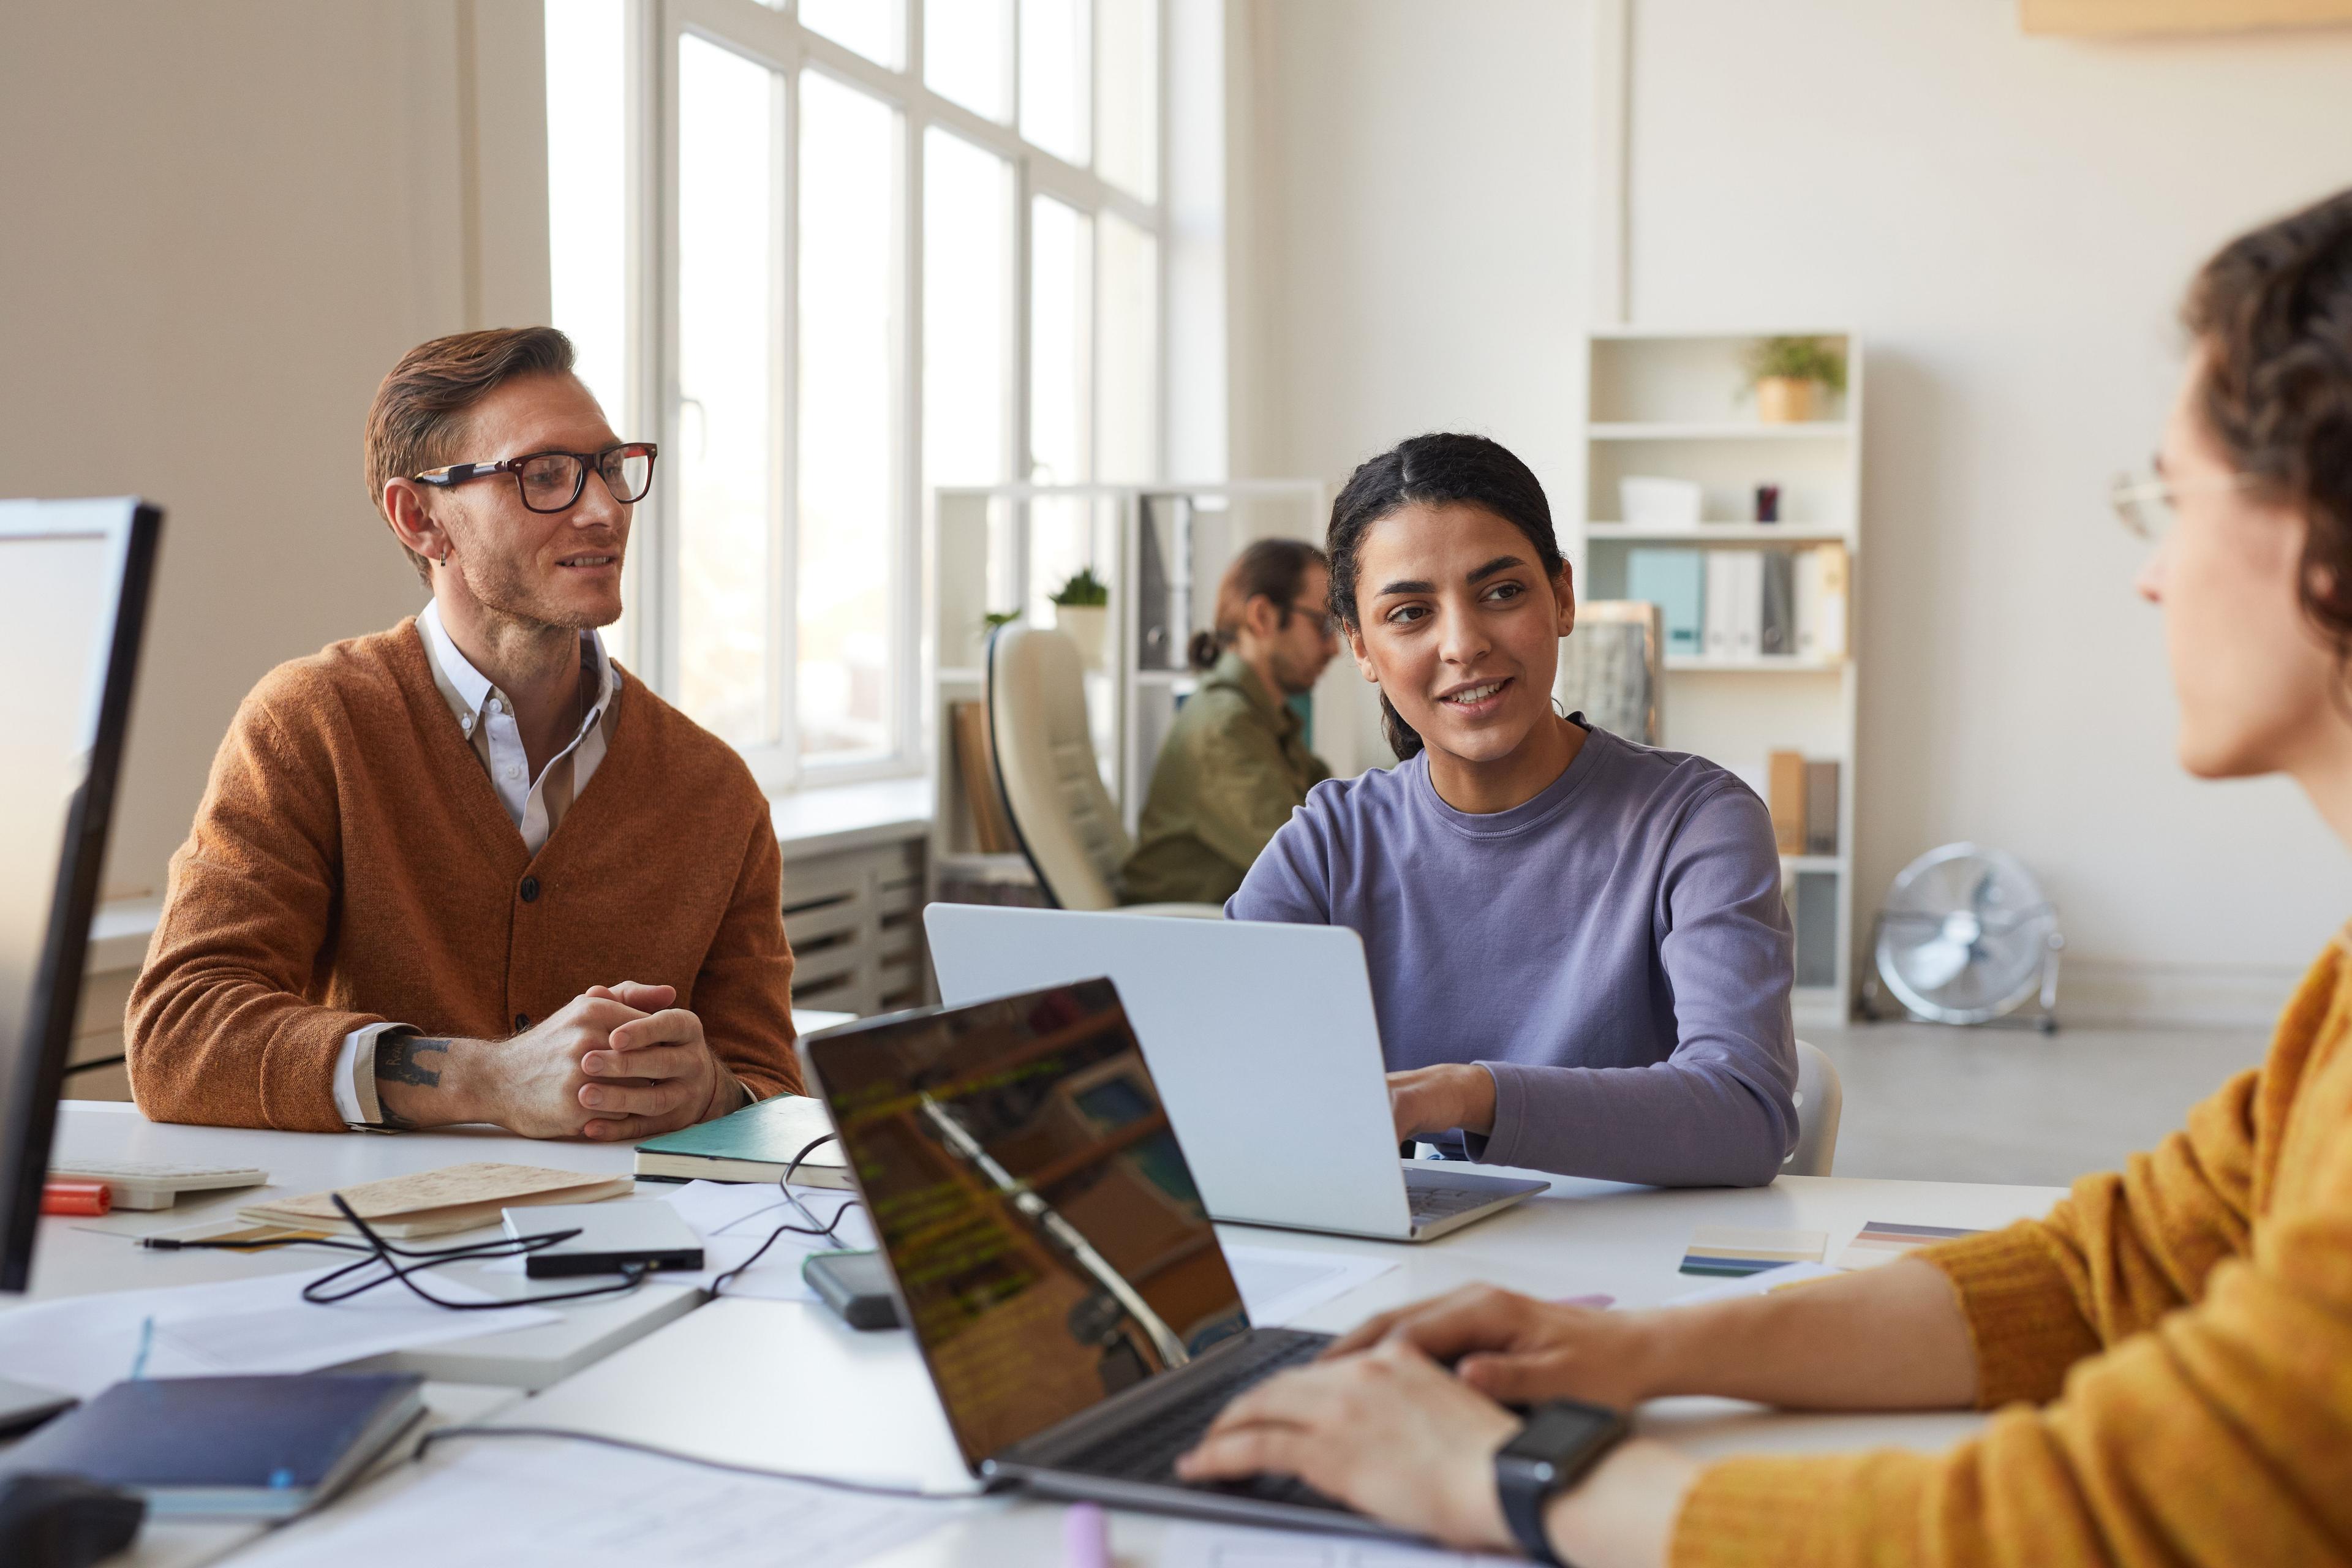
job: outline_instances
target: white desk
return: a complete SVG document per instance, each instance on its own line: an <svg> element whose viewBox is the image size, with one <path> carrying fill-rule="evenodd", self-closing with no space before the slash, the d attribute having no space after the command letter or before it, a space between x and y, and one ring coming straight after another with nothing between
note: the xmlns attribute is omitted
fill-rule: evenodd
<svg viewBox="0 0 2352 1568"><path fill-rule="evenodd" d="M744 1300L707 1304L691 1289L654 1286L628 1302L566 1308L566 1322L416 1352L402 1364L447 1381L545 1386L495 1419L599 1432L761 1468L909 1481L942 1489L968 1483L909 1338L903 1332L855 1333L814 1305ZM1299 1326L1338 1330L1383 1308L1483 1279L1547 1297L1606 1291L1624 1305L1651 1305L1706 1283L1676 1271L1693 1227L1714 1223L1826 1230L1833 1258L1866 1220L1990 1226L2047 1209L2062 1189L1786 1177L1768 1189L1668 1192L1555 1179L1552 1194L1430 1245L1408 1246L1237 1226L1219 1227L1232 1243L1393 1257L1399 1268L1310 1313ZM271 1191L299 1192L478 1157L600 1172L628 1170L628 1150L467 1132L383 1137L267 1133L147 1124L127 1106L72 1101L61 1121L60 1150L76 1153L262 1164L278 1177ZM145 1254L113 1235L178 1225L251 1201L250 1190L152 1214L44 1222L33 1293L43 1298L316 1266L295 1255ZM1720 1400L1673 1400L1644 1407L1640 1426L1696 1455L1897 1446L1938 1449L1975 1428L1974 1415L1788 1416ZM919 1542L873 1561L881 1568L1058 1562L1062 1510L1051 1505L992 1499ZM132 1562L177 1568L240 1544L247 1532L153 1535ZM1126 1568L1155 1562L1165 1526L1150 1515L1118 1514L1113 1544ZM676 1297L642 1320L602 1321L601 1313L644 1311L656 1296ZM370 1506L364 1486L333 1505L333 1515ZM470 1274L484 1288L525 1288L518 1277Z"/></svg>
<svg viewBox="0 0 2352 1568"><path fill-rule="evenodd" d="M631 1147L520 1139L487 1129L395 1135L292 1133L151 1123L126 1102L65 1101L54 1146L58 1156L258 1167L272 1173L269 1186L184 1195L173 1208L120 1212L100 1218L43 1217L33 1265L31 1300L248 1278L261 1272L312 1272L335 1261L331 1255L299 1247L257 1253L147 1251L131 1244L137 1236L229 1217L264 1195L290 1196L467 1161L487 1160L577 1170L602 1175L626 1174L634 1167ZM368 1361L367 1370L408 1371L444 1382L539 1389L563 1378L698 1305L703 1293L692 1287L649 1283L625 1298L557 1304L560 1322L503 1331L488 1322L482 1334ZM454 1265L444 1272L493 1294L520 1296L545 1291L545 1283L474 1265ZM486 1238L493 1229L434 1239L436 1244Z"/></svg>
<svg viewBox="0 0 2352 1568"><path fill-rule="evenodd" d="M911 1342L905 1333L856 1333L813 1304L721 1300L501 1415L506 1422L615 1434L685 1452L763 1468L898 1481L942 1489L969 1483ZM1786 1177L1768 1189L1669 1192L1555 1178L1553 1194L1429 1245L1411 1246L1220 1226L1229 1243L1393 1256L1399 1268L1305 1317L1297 1326L1338 1331L1382 1308L1483 1279L1548 1297L1606 1291L1626 1305L1653 1304L1709 1282L1677 1272L1692 1227L1715 1223L1827 1230L1833 1258L1867 1220L1990 1227L2046 1210L2063 1189ZM1640 1413L1641 1427L1696 1455L1901 1446L1936 1451L1976 1429L1973 1414L1781 1416L1727 1400L1658 1401ZM992 1499L976 1511L875 1563L891 1568L1028 1564L1059 1560L1059 1507ZM1153 1563L1165 1525L1151 1516L1118 1514L1113 1542L1122 1564Z"/></svg>

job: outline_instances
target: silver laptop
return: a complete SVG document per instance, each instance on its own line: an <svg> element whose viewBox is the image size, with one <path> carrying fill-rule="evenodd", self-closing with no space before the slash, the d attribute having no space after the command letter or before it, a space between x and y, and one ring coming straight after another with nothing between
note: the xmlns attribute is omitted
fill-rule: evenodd
<svg viewBox="0 0 2352 1568"><path fill-rule="evenodd" d="M886 1258L902 1321L910 1325L962 1458L973 1475L1041 1493L1230 1520L1393 1533L1288 1477L1198 1487L1177 1481L1171 1467L1235 1394L1279 1370L1312 1359L1330 1336L1252 1325L1168 1113L1110 982L1096 979L962 1007L918 1009L836 1028L800 1042L806 1084L824 1100Z"/></svg>
<svg viewBox="0 0 2352 1568"><path fill-rule="evenodd" d="M1416 1242L1440 1237L1548 1189L1548 1182L1480 1175L1454 1163L1401 1160L1362 943L1348 928L932 903L924 915L943 1002L958 1004L1102 975L1114 982L1216 1220Z"/></svg>

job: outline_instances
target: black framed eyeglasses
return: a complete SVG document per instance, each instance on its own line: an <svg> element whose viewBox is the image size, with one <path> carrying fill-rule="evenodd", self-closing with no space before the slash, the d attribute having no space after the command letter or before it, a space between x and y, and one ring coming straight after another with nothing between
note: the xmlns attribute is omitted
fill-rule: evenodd
<svg viewBox="0 0 2352 1568"><path fill-rule="evenodd" d="M642 499L649 491L657 447L655 443L623 443L593 454L555 451L538 452L493 462L453 465L413 476L414 481L446 488L501 473L513 475L525 508L537 512L556 513L571 508L582 495L591 466L599 473L614 500L627 505Z"/></svg>

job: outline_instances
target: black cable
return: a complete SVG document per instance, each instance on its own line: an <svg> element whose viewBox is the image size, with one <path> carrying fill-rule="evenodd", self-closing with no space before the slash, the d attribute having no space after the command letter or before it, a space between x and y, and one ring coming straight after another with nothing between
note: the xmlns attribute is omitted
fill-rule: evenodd
<svg viewBox="0 0 2352 1568"><path fill-rule="evenodd" d="M356 1214L339 1192L329 1194L331 1201L363 1238L365 1245L324 1237L295 1237L251 1239L182 1239L162 1237L142 1237L139 1246L158 1250L207 1249L246 1251L303 1246L364 1254L362 1258L306 1284L301 1298L311 1304L336 1304L394 1280L431 1305L452 1311L493 1310L633 1292L654 1270L650 1264L624 1264L621 1283L517 1298L475 1302L446 1301L425 1289L412 1276L442 1264L527 1256L580 1235L579 1227L435 1248L404 1247L382 1237ZM331 1293L329 1289L339 1280L377 1266L384 1272ZM401 1258L416 1259L404 1267Z"/></svg>
<svg viewBox="0 0 2352 1568"><path fill-rule="evenodd" d="M756 1264L783 1235L818 1236L838 1243L837 1228L850 1210L863 1205L854 1195L844 1202L829 1222L822 1223L790 1186L791 1178L812 1152L835 1140L836 1135L829 1132L812 1141L797 1151L777 1181L783 1198L808 1223L806 1226L785 1224L778 1226L743 1263L715 1277L709 1289L714 1300L722 1293L727 1285Z"/></svg>
<svg viewBox="0 0 2352 1568"><path fill-rule="evenodd" d="M966 1492L941 1492L853 1480L811 1473L777 1470L742 1465L599 1433L550 1427L458 1426L440 1428L423 1435L411 1458L420 1461L434 1446L446 1439L529 1437L580 1441L743 1476L803 1483L862 1495L924 1501L949 1502L974 1500L995 1489L992 1484Z"/></svg>

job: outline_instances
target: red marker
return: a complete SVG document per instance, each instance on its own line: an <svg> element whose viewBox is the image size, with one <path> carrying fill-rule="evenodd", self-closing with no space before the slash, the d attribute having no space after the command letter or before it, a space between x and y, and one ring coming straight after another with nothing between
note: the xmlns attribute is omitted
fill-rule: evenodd
<svg viewBox="0 0 2352 1568"><path fill-rule="evenodd" d="M110 1214L112 1204L110 1189L102 1182L48 1181L44 1185L40 1211L43 1215L70 1216L101 1216Z"/></svg>

